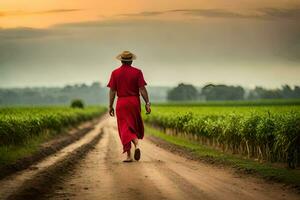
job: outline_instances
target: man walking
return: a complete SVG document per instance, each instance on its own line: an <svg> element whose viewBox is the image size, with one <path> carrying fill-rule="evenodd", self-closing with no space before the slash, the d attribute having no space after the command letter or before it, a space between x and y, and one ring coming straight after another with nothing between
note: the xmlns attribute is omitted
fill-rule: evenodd
<svg viewBox="0 0 300 200"><path fill-rule="evenodd" d="M119 135L123 146L123 153L127 152L127 157L123 162L132 162L133 160L131 154L131 142L135 145L134 158L136 161L140 160L141 155L141 151L139 147L138 139L143 139L144 135L144 128L141 113L140 94L141 94L146 104L145 106L146 114L150 114L151 111L148 93L145 87L147 84L144 79L142 71L132 66L132 61L136 59L136 56L132 53L128 51L124 51L116 57L116 58L122 62L122 65L118 68L114 70L111 74L110 80L107 86L110 88L109 95L109 112L110 116L114 116L114 110L113 105L116 94L118 97L116 107L116 112L118 128Z"/></svg>

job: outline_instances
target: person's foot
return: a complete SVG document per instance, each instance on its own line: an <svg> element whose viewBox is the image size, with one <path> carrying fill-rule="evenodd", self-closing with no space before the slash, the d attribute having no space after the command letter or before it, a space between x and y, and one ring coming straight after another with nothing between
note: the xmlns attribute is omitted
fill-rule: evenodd
<svg viewBox="0 0 300 200"><path fill-rule="evenodd" d="M141 152L139 148L137 147L135 150L134 155L134 159L137 161L139 161L141 156Z"/></svg>

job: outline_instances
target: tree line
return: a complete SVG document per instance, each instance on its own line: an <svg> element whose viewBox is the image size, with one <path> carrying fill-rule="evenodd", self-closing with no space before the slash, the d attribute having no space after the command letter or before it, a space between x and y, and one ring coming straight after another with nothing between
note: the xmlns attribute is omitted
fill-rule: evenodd
<svg viewBox="0 0 300 200"><path fill-rule="evenodd" d="M262 87L256 87L250 90L244 88L240 86L235 86L211 84L206 85L203 87L198 87L188 84L181 83L175 87L151 86L147 87L152 102L180 101L229 100L244 100L267 99L298 98L300 98L300 87L298 86L292 87L285 85L277 89L266 89ZM95 82L89 85L83 84L67 85L63 87L39 87L29 88L31 87L23 88L0 88L0 106L13 105L69 105L72 100L77 99L81 99L87 105L92 105L101 104L106 105L108 102L108 90L106 86L102 86L100 82Z"/></svg>
<svg viewBox="0 0 300 200"><path fill-rule="evenodd" d="M284 85L280 88L274 89L268 89L261 87L257 86L253 89L247 90L240 86L235 86L220 84L208 84L203 87L198 89L194 85L181 83L167 92L167 100L172 101L190 101L205 100L209 101L224 100L222 101L229 100L247 100L270 99L285 99L300 98L300 86L296 86L293 88L288 85Z"/></svg>
<svg viewBox="0 0 300 200"><path fill-rule="evenodd" d="M83 101L87 105L95 105L99 104L106 105L108 104L108 91L107 87L98 82L94 82L91 84L78 84L68 85L61 87L38 87L16 88L0 88L0 106L15 105L69 105L73 99L79 99ZM155 86L153 87L148 87L148 90L151 97L152 101L158 102L162 102L166 101L167 92L171 87L165 87Z"/></svg>
<svg viewBox="0 0 300 200"><path fill-rule="evenodd" d="M85 84L81 84L67 85L63 87L50 87L20 88L0 89L0 105L69 105L73 99L81 99L87 104L97 104L102 103L106 101L107 93L100 83L96 82L89 85Z"/></svg>

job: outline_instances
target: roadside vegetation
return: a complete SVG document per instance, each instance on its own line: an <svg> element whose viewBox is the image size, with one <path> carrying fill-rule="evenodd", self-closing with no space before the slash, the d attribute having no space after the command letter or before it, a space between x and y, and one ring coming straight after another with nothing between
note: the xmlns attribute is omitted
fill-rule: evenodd
<svg viewBox="0 0 300 200"><path fill-rule="evenodd" d="M295 186L299 188L300 186L300 174L299 170L293 170L283 167L279 167L268 162L261 163L256 161L252 159L248 159L238 155L229 154L215 149L210 147L206 145L203 145L196 141L191 140L184 137L167 134L160 130L149 125L145 125L145 130L148 135L158 138L174 146L176 148L172 148L172 150L181 148L192 154L193 157L202 161L219 165L223 165L232 167L242 173L251 174L255 174L268 180L272 180Z"/></svg>
<svg viewBox="0 0 300 200"><path fill-rule="evenodd" d="M63 107L33 107L23 108L11 107L9 108L0 108L0 165L2 165L10 163L21 157L26 156L34 152L38 148L40 144L52 138L56 135L62 133L65 128L71 127L85 121L90 120L106 112L106 108L102 107L87 107L83 109Z"/></svg>
<svg viewBox="0 0 300 200"><path fill-rule="evenodd" d="M283 179L281 176L298 177L297 181L300 181L298 169L293 172L282 176L288 168L293 169L299 167L300 157L300 106L289 101L284 106L284 101L274 102L260 101L262 105L258 102L248 105L244 102L238 103L234 106L233 102L219 102L204 104L182 104L178 103L172 104L158 104L153 106L151 115L144 115L145 122L152 127L150 132L155 132L153 128L157 131L155 135L169 142L195 150L202 156L211 156L216 159L227 160L231 163L239 163L239 167L252 169L268 176L279 176Z"/></svg>

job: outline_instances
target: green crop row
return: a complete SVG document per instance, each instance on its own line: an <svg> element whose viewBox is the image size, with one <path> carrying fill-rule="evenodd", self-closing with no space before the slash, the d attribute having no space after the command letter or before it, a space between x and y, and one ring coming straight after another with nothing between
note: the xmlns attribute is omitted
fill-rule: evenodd
<svg viewBox="0 0 300 200"><path fill-rule="evenodd" d="M43 131L60 131L64 128L93 118L102 114L107 110L103 107L89 107L85 109L75 109L63 107L42 107L38 108L0 108L0 145L16 145L21 144L25 142L30 138L36 135L43 133Z"/></svg>
<svg viewBox="0 0 300 200"><path fill-rule="evenodd" d="M251 107L235 108L237 107L215 108L187 107L182 106L180 107L169 106L157 107L154 106L151 115L144 115L145 121L151 124L173 133L191 136L203 143L208 144L225 151L229 151L233 153L237 153L264 160L280 162L288 162L291 167L295 167L300 154L299 150L300 146L300 116L299 107L284 107L278 108L274 107L270 108L266 107Z"/></svg>
<svg viewBox="0 0 300 200"><path fill-rule="evenodd" d="M155 103L152 105L161 107L164 106L168 106L166 107L175 106L175 107L182 106L187 107L191 106L196 107L194 106L208 107L212 107L216 106L221 107L227 106L232 107L240 107L247 106L245 107L254 106L288 106L286 105L295 106L299 106L300 104L300 99L262 99L260 100L244 100L236 101L238 100L228 101L205 101L201 102L197 101L187 101L185 102L179 101L163 103Z"/></svg>

